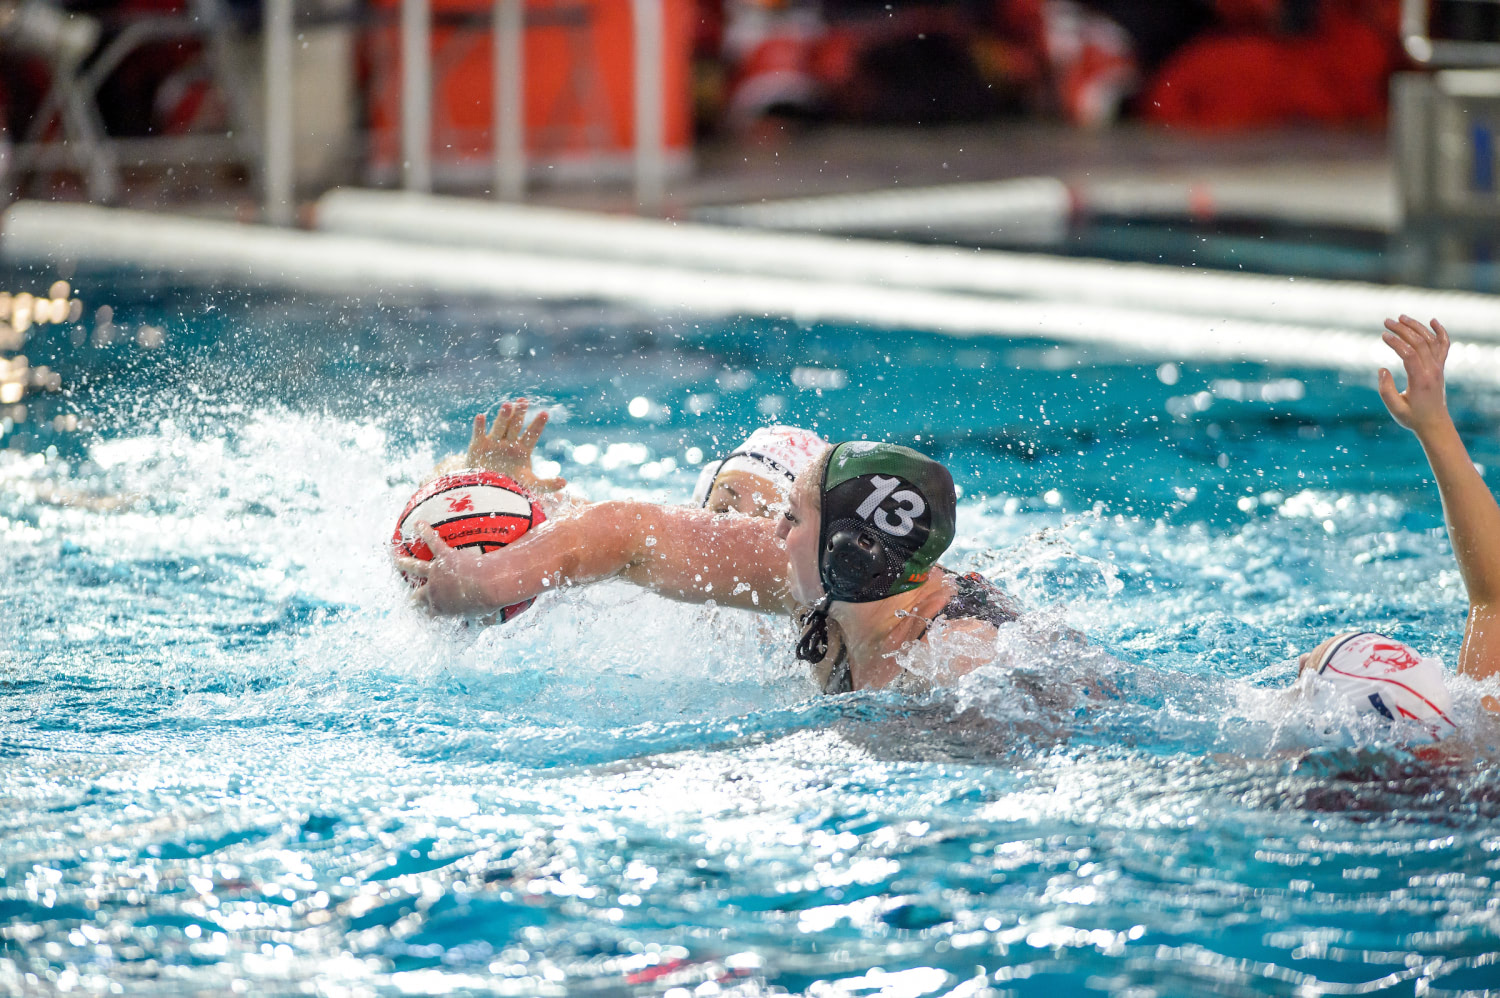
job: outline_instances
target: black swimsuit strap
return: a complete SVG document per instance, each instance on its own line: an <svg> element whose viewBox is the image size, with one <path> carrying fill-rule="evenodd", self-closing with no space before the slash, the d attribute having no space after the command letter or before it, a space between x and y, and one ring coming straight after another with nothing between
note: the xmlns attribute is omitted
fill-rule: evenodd
<svg viewBox="0 0 1500 998"><path fill-rule="evenodd" d="M1019 611L1005 592L978 573L974 572L952 577L958 591L939 615L954 619L980 619L997 626L1019 619Z"/></svg>

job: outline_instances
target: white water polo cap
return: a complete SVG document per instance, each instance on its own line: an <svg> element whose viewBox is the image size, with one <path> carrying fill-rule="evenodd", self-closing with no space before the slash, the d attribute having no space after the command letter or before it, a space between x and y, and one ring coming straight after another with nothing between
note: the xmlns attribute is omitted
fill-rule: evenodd
<svg viewBox="0 0 1500 998"><path fill-rule="evenodd" d="M1452 705L1438 660L1424 657L1405 644L1375 632L1362 632L1345 636L1332 644L1316 664L1317 685L1353 702L1361 712L1378 714L1390 720L1415 720L1428 726L1438 738L1450 734L1458 728L1450 717Z"/></svg>
<svg viewBox="0 0 1500 998"><path fill-rule="evenodd" d="M774 484L783 499L789 494L792 483L829 446L828 442L812 431L790 426L774 425L757 429L748 438L726 457L710 462L702 469L693 492L692 504L699 507L706 506L719 476L726 472L741 471L769 480Z"/></svg>

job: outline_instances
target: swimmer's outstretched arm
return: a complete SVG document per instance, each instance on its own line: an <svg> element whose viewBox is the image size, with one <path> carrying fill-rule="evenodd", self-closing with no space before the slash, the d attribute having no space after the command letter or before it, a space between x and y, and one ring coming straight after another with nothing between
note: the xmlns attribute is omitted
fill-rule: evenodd
<svg viewBox="0 0 1500 998"><path fill-rule="evenodd" d="M1449 536L1469 598L1470 609L1457 671L1479 680L1500 673L1500 508L1469 456L1445 404L1444 367L1450 344L1448 331L1435 319L1430 327L1406 316L1387 320L1384 340L1401 358L1409 381L1405 392L1397 392L1390 370L1379 371L1379 392L1396 422L1413 431L1424 449L1440 491Z"/></svg>
<svg viewBox="0 0 1500 998"><path fill-rule="evenodd" d="M418 531L435 555L430 563L404 557L396 560L402 572L428 580L415 594L437 614L470 614L487 612L522 601L561 586L581 585L609 578L622 578L674 599L778 613L794 609L786 581L788 558L773 520L711 513L705 510L626 501L608 501L586 506L573 516L548 521L502 551L485 554L472 549L455 550L443 543L429 526L419 524Z"/></svg>

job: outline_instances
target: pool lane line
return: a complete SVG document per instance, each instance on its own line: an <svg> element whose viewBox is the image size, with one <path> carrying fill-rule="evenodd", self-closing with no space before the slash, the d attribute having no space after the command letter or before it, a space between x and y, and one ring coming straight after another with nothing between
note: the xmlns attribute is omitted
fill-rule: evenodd
<svg viewBox="0 0 1500 998"><path fill-rule="evenodd" d="M1425 319L1437 316L1469 338L1500 341L1500 297L1466 292L1059 257L990 249L977 250L799 233L775 232L397 192L342 190L325 195L314 209L320 231L393 238L425 243L679 267L713 273L754 275L1074 303L1302 325L1377 331L1384 317L1405 313Z"/></svg>
<svg viewBox="0 0 1500 998"><path fill-rule="evenodd" d="M835 323L968 337L1025 338L1106 345L1172 359L1242 360L1358 371L1369 375L1392 360L1378 333L1307 325L1249 321L1066 301L1010 299L859 283L729 274L662 266L430 245L370 237L288 230L83 205L19 201L6 212L0 232L0 259L21 263L70 261L160 271L199 281L224 280L325 295L406 297L486 297L512 301L578 302L604 300L635 305L664 316L772 317L804 324ZM1500 345L1460 340L1454 344L1451 379L1500 384Z"/></svg>
<svg viewBox="0 0 1500 998"><path fill-rule="evenodd" d="M1066 182L1056 176L1030 176L991 181L908 186L698 207L690 215L697 221L779 230L886 235L901 231L925 233L1013 231L1062 232L1078 218L1106 216L1146 220L1247 220L1299 226L1330 226L1388 235L1400 229L1401 207L1392 173L1386 164L1337 162L1207 166L1089 173Z"/></svg>

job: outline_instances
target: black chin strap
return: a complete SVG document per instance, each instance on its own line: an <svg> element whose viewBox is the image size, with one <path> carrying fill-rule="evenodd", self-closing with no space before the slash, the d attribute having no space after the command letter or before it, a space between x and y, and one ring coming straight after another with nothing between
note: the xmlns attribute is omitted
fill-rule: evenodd
<svg viewBox="0 0 1500 998"><path fill-rule="evenodd" d="M828 611L830 600L826 595L812 609L803 621L803 632L796 648L796 656L800 660L815 664L820 662L826 657L829 646Z"/></svg>

